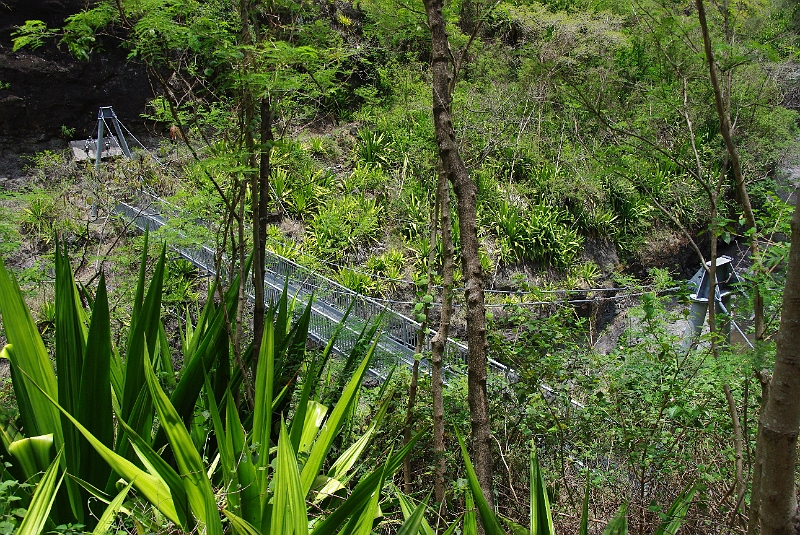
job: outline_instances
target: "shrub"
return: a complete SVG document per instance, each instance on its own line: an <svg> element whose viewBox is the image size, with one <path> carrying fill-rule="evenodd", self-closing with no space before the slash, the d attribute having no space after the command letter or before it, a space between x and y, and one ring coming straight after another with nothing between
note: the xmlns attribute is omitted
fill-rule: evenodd
<svg viewBox="0 0 800 535"><path fill-rule="evenodd" d="M53 198L44 191L38 190L30 195L27 206L23 211L21 222L22 231L38 240L48 243L53 239L55 216L55 202Z"/></svg>
<svg viewBox="0 0 800 535"><path fill-rule="evenodd" d="M397 284L396 280L402 278L405 258L401 250L391 249L379 255L370 257L366 263L366 268L371 272L383 278L377 282L381 289L382 293L395 291Z"/></svg>
<svg viewBox="0 0 800 535"><path fill-rule="evenodd" d="M359 142L356 149L356 156L358 161L363 163L370 167L384 168L388 163L388 157L391 145L390 140L381 132L368 128L363 128L358 131Z"/></svg>
<svg viewBox="0 0 800 535"><path fill-rule="evenodd" d="M582 239L574 228L567 225L569 218L566 212L542 201L526 209L517 206L504 200L499 205L495 214L495 220L492 229L500 241L501 259L506 262L528 260L551 264L555 267L562 268L568 267L576 257L582 244Z"/></svg>
<svg viewBox="0 0 800 535"><path fill-rule="evenodd" d="M429 232L430 214L430 206L427 197L421 193L412 191L408 193L403 192L397 200L397 211L401 214L399 225L402 235L408 240L413 240L421 236L425 236Z"/></svg>
<svg viewBox="0 0 800 535"><path fill-rule="evenodd" d="M332 259L341 259L346 253L356 251L359 246L366 245L377 241L381 232L381 226L378 216L378 209L374 200L348 196L329 203L314 216L310 226L310 231L312 248L322 257Z"/></svg>
<svg viewBox="0 0 800 535"><path fill-rule="evenodd" d="M353 171L348 175L344 175L340 180L340 186L342 193L347 194L357 192L374 191L380 189L387 181L388 177L381 167L358 161Z"/></svg>
<svg viewBox="0 0 800 535"><path fill-rule="evenodd" d="M362 294L370 294L375 286L375 282L368 274L353 270L349 268L343 267L336 273L335 277L336 281L343 286L356 292Z"/></svg>

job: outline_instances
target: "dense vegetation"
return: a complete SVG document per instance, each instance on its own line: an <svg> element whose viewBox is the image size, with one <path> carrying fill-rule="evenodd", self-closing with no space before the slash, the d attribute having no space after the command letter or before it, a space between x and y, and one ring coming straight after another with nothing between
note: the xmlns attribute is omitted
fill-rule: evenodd
<svg viewBox="0 0 800 535"><path fill-rule="evenodd" d="M80 58L120 45L147 68L158 91L143 117L176 138L154 150L165 166L146 156L106 163L100 173L51 152L37 155L26 190L1 194L0 251L38 313L34 322L13 279L0 267L0 314L12 376L5 397L0 531L25 533L82 531L252 533L476 532L479 517L485 532L676 533L745 532L753 513L759 413L775 356L787 262L791 188L780 172L795 149L797 120L792 97L797 36L795 5L784 0L710 4L706 50L696 3L649 0L451 2L444 7L450 53L453 136L476 190L478 253L486 293L488 355L516 369L519 382L488 376L491 456L473 454L474 471L463 439L475 417L466 377L451 376L443 392L444 435L437 435L436 379L398 367L377 389L361 388L373 331L344 363L328 357L331 350L306 349L308 315L287 300L249 312L239 282L252 273L257 303L265 248L327 274L355 291L392 300L435 332L450 288L465 285L462 239L458 192L442 186L441 142L431 114L433 73L429 3L369 0L357 3L158 0L99 2L55 29L31 20L15 34L18 47L63 46ZM734 316L756 347L720 340L713 316L709 332L685 345L679 332L689 292L668 273L686 249L714 265L718 241L752 246ZM110 209L140 188L151 189L177 207L158 237L167 245L211 243L232 280L209 280L149 238L134 237ZM605 309L617 302L627 305L625 332L602 350L595 346ZM451 334L467 339L466 298L456 290ZM482 462L493 468L492 492L481 492ZM445 487L429 495L444 465ZM709 79L709 49L713 53L717 85ZM89 204L101 206L101 220L89 218Z"/></svg>

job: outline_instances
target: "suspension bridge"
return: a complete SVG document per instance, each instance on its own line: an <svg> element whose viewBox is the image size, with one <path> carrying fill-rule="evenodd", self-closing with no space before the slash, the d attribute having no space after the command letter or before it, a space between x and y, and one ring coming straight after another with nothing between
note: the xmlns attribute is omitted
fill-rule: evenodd
<svg viewBox="0 0 800 535"><path fill-rule="evenodd" d="M413 366L417 357L417 348L421 346L423 355L431 350L431 337L423 331L420 323L391 308L392 302L377 300L351 290L315 271L268 250L265 254L266 269L264 283L266 304L277 299L286 287L289 294L301 304L312 306L308 338L324 346L333 338L332 349L336 354L348 356L367 326L377 323L380 335L376 346L370 376L384 380L392 367L399 365ZM98 170L103 157L122 155L133 157L124 136L130 136L159 166L166 168L119 120L111 107L101 107L98 116L97 139L70 143L75 159L93 159ZM140 230L156 230L167 225L170 218L180 214L180 209L155 194L140 188L127 201L117 201L114 211L131 222ZM227 276L224 265L219 265L215 250L207 245L183 245L172 243L170 248L199 269L225 280ZM463 373L467 363L467 346L448 337L445 347L445 377ZM513 383L520 378L513 369L493 359L488 359L488 369ZM255 302L252 278L248 277L245 284L245 292L251 302ZM554 390L540 383L541 392L548 397L555 396ZM420 360L420 368L430 370L430 364L423 356ZM103 132L113 132L106 121L111 121L116 136L110 135L104 138ZM583 408L578 402L570 399L572 405ZM96 215L96 204L92 210ZM418 344L420 335L424 339ZM616 296L606 299L620 299Z"/></svg>
<svg viewBox="0 0 800 535"><path fill-rule="evenodd" d="M366 326L377 322L380 334L369 375L383 380L394 365L414 366L419 337L423 335L422 352L430 351L430 336L421 331L420 323L392 309L386 304L354 291L310 269L271 251L266 251L264 284L266 303L276 300L286 287L290 296L304 305L312 304L309 337L315 342L325 346L336 334L332 349L339 355L349 355ZM117 201L114 211L133 223L141 232L148 228L153 231L167 225L170 215L176 213L177 208L152 193L140 189L127 202ZM227 275L223 267L218 267L216 251L207 245L187 246L171 244L171 249L201 270L225 279ZM456 373L467 364L467 347L458 341L447 339L444 358L449 374ZM511 380L517 376L510 368L499 362L489 358L489 368ZM248 277L244 290L251 301L255 301L252 278ZM420 364L423 369L429 369L429 363L423 358Z"/></svg>
<svg viewBox="0 0 800 535"><path fill-rule="evenodd" d="M430 338L419 323L392 309L388 305L353 291L322 275L268 250L265 257L266 270L264 282L266 304L277 299L285 288L301 304L311 306L309 338L324 346L334 337L332 348L336 354L348 356L367 326L377 323L380 334L376 347L370 375L380 379L385 378L389 370L396 365L414 366L418 346L425 352L430 350ZM132 154L125 137L126 133L161 167L166 168L121 122L109 105L99 109L97 121L97 138L70 142L70 147L76 160L93 160L99 172L102 159L123 155L131 160ZM179 209L153 193L140 188L126 201L117 201L114 211L130 221L140 230L156 230L167 225L170 218L180 213ZM185 246L173 243L170 248L201 270L226 280L225 265L219 267L214 249L206 245ZM445 347L446 374L458 373L467 362L467 346L449 338ZM506 365L490 359L488 363L490 369L510 379L517 377ZM245 291L251 302L255 301L252 278L248 277L245 284ZM429 369L429 363L422 357L420 364L423 369ZM92 205L93 216L97 216L97 204ZM423 337L422 344L418 344L419 336Z"/></svg>

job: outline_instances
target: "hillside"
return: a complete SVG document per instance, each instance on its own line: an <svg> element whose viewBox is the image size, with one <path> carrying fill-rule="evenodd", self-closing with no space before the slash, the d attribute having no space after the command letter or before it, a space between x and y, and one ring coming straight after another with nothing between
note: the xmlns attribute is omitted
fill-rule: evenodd
<svg viewBox="0 0 800 535"><path fill-rule="evenodd" d="M26 409L31 389L11 348L12 375L2 396L6 458L21 438L52 431L54 444L35 464L13 464L5 479L22 482L47 468L66 444L61 472L86 475L109 503L117 476L131 483L149 469L165 482L135 488L136 513L114 513L119 530L185 531L268 533L291 521L296 532L397 532L418 502L433 492L425 519L450 524L470 533L478 516L488 532L528 524L530 499L559 533L576 532L583 517L597 534L624 518L627 532L642 533L744 533L758 522L759 418L780 337L798 151L796 6L780 1L740 4L702 2L527 0L447 3L368 0L356 2L103 1L49 3L40 11L23 2L8 2L0 26L0 258L17 279L34 316L24 322L14 284L0 281L3 344L42 336L36 379L54 383L50 393L86 426L93 418L74 381L93 376L82 359L101 358L99 392L111 394L94 431L135 470L79 436L57 411ZM270 251L418 320L427 339L455 338L469 347L462 373L439 379L437 345L418 346L425 373L398 368L385 384L363 383L364 356L375 333L367 324L349 359L334 360L306 340L302 303L263 306L263 251ZM731 254L744 283L695 340L682 337L693 292L683 284L701 264ZM65 149L67 140L95 136L97 108L111 104L129 132L134 158L75 162ZM143 190L161 197L168 224L144 240L114 208ZM95 526L86 489L69 482L41 518L43 523ZM183 260L169 247L207 245L216 253L213 273ZM514 383L486 373L486 357L514 368ZM469 436L472 475L458 442L458 434ZM422 431L405 463L393 455ZM534 446L543 475L527 480ZM342 398L327 417L340 423L316 436L326 411ZM248 510L249 488L258 489L264 506ZM732 319L743 332L732 344L724 335ZM17 495L32 511L36 498L22 486ZM92 474L80 456L111 467ZM258 362L276 358L269 380ZM21 529L19 515L8 514L9 529ZM57 375L49 376L48 353L55 359ZM271 511L287 503L285 519Z"/></svg>

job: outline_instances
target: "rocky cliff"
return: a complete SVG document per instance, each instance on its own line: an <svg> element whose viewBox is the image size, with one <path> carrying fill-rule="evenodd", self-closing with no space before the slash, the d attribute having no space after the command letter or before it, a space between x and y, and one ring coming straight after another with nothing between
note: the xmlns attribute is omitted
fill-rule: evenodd
<svg viewBox="0 0 800 535"><path fill-rule="evenodd" d="M63 145L62 126L75 130L74 137L78 139L89 136L94 129L99 106L111 105L124 123L131 128L141 125L140 114L144 111L145 103L153 94L143 65L127 60L125 51L118 48L115 41L106 37L101 50L87 62L75 59L64 50L60 50L54 38L38 49L13 52L11 34L16 26L33 19L45 21L49 27L59 27L66 17L86 8L86 0L1 0L0 5L0 150L4 153L0 162L0 176L18 173L21 161L9 161L9 153L25 152L58 146L59 142Z"/></svg>

